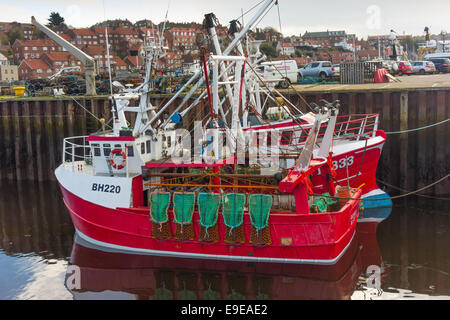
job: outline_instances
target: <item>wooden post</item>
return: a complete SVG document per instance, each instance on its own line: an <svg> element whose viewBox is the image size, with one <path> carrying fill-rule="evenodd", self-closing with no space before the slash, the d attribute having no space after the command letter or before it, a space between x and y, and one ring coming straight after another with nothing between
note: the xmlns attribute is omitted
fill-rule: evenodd
<svg viewBox="0 0 450 320"><path fill-rule="evenodd" d="M0 103L1 128L0 132L2 139L0 139L0 147L3 152L0 156L0 179L3 180L9 179L8 173L12 170L8 170L9 166L9 156L10 148L9 144L10 136L9 132L10 130L10 123L8 117L8 113L9 115L8 109L9 103L6 101Z"/></svg>
<svg viewBox="0 0 450 320"><path fill-rule="evenodd" d="M27 153L26 161L27 159L26 168L26 180L30 180L35 181L34 167L35 169L35 159L32 146L33 145L32 138L32 133L31 135L32 127L31 122L34 121L31 117L30 110L30 101L25 101L23 105L23 123L25 127L26 143L26 155Z"/></svg>
<svg viewBox="0 0 450 320"><path fill-rule="evenodd" d="M54 114L53 111L52 101L48 100L45 103L45 110L44 115L45 119L44 119L46 130L45 129L46 137L48 142L47 144L48 148L47 150L48 154L46 170L45 175L45 180L55 180L53 171L56 166L55 155L56 150L55 143L55 137L53 131L53 120L52 115Z"/></svg>
<svg viewBox="0 0 450 320"><path fill-rule="evenodd" d="M43 140L45 129L45 123L43 118L42 105L42 101L35 101L33 104L33 113L36 117L34 121L34 134L35 146L37 178L38 181L45 181L44 167L44 163L43 157L44 159L46 153L43 148Z"/></svg>
<svg viewBox="0 0 450 320"><path fill-rule="evenodd" d="M350 93L349 96L349 107L348 105L349 110L349 114L355 114L356 112L356 103L357 99L356 98L356 94L354 93Z"/></svg>
<svg viewBox="0 0 450 320"><path fill-rule="evenodd" d="M19 105L18 101L14 101L12 107L13 118L14 126L14 137L12 147L14 148L15 170L15 176L16 180L20 181L25 178L21 170L23 169L22 162L22 152L23 146L21 136L21 130L19 114Z"/></svg>
<svg viewBox="0 0 450 320"><path fill-rule="evenodd" d="M436 177L432 180L435 181L443 177L448 174L447 165L449 161L448 156L449 145L448 140L449 134L446 135L446 127L448 132L448 125L441 125L429 130L435 131L435 137L436 145L435 151ZM446 91L438 91L437 94L436 119L436 123L447 119L448 117L446 113ZM450 185L449 178L445 181L437 185L433 188L434 192L432 193L438 196L443 196L449 193L449 189Z"/></svg>
<svg viewBox="0 0 450 320"><path fill-rule="evenodd" d="M408 133L402 133L400 136L400 188L408 189L408 137ZM408 124L408 99L409 97L407 92L402 92L400 96L400 131L405 131L409 129Z"/></svg>
<svg viewBox="0 0 450 320"><path fill-rule="evenodd" d="M65 137L65 133L64 126L65 122L67 119L64 115L64 110L63 112L64 107L63 103L65 103L61 100L56 101L56 111L53 118L55 123L56 131L55 154L54 153L55 163L56 161L55 167L52 168L52 170L55 170L57 166L61 165L62 159L63 140Z"/></svg>
<svg viewBox="0 0 450 320"><path fill-rule="evenodd" d="M426 168L427 160L426 161L427 147L427 131L421 131L417 133L417 160L416 165L418 170L416 170L416 188L419 189L426 185L427 177L427 170L421 170L421 168ZM418 94L418 116L417 127L422 127L427 125L427 95L426 91L420 91ZM419 197L418 201L419 205L425 205L425 199Z"/></svg>
<svg viewBox="0 0 450 320"><path fill-rule="evenodd" d="M366 92L365 95L365 111L364 113L368 114L372 114L373 112L373 93L371 92Z"/></svg>
<svg viewBox="0 0 450 320"><path fill-rule="evenodd" d="M74 120L75 116L74 109L74 105L72 101L67 100L67 122L68 132L68 136L71 137L75 136L74 129Z"/></svg>

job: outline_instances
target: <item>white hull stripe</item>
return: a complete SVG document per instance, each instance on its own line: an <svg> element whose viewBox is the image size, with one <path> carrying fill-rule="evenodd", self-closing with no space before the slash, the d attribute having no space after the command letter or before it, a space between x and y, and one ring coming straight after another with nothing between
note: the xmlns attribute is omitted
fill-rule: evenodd
<svg viewBox="0 0 450 320"><path fill-rule="evenodd" d="M327 260L305 259L296 259L274 258L259 257L237 256L202 254L155 250L134 248L111 244L99 241L91 238L76 229L76 234L82 239L95 245L97 250L102 250L97 247L103 247L112 250L112 252L116 252L132 254L139 254L161 256L169 257L192 258L211 260L241 261L244 262L261 262L276 263L299 264L324 265L334 265L344 254L354 239L355 233L353 235L351 240L340 254L334 259Z"/></svg>

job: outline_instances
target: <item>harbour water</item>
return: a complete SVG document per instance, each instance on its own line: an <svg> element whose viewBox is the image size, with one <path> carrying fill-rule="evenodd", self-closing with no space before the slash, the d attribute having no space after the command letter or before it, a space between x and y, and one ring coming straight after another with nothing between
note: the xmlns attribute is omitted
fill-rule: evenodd
<svg viewBox="0 0 450 320"><path fill-rule="evenodd" d="M340 264L333 267L309 267L264 266L252 264L229 264L195 261L182 261L146 256L131 256L101 251L79 241L74 242L74 230L57 185L53 182L4 182L0 195L0 299L203 299L416 299L450 299L450 216L446 211L420 209L417 204L425 201L417 201L413 198L396 202L388 218L383 221L359 225L357 236ZM81 282L70 282L74 265L80 272ZM427 208L440 207L433 201Z"/></svg>

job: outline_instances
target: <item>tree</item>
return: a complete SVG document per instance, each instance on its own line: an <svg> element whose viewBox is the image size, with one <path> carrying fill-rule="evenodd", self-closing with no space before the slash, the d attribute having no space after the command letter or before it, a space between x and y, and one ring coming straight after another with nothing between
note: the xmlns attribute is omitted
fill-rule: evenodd
<svg viewBox="0 0 450 320"><path fill-rule="evenodd" d="M51 13L48 20L49 23L46 25L49 27L56 27L61 25L65 21L64 19L59 13L55 12L51 12Z"/></svg>
<svg viewBox="0 0 450 320"><path fill-rule="evenodd" d="M7 34L2 34L4 33L0 34L0 43L3 45L9 45L9 38Z"/></svg>
<svg viewBox="0 0 450 320"><path fill-rule="evenodd" d="M272 44L268 43L262 43L260 47L260 51L264 53L267 57L277 57L277 53L276 49Z"/></svg>
<svg viewBox="0 0 450 320"><path fill-rule="evenodd" d="M9 31L7 35L8 35L9 41L9 42L12 46L17 39L22 40L24 39L23 34L20 28L18 27L14 27Z"/></svg>
<svg viewBox="0 0 450 320"><path fill-rule="evenodd" d="M415 52L418 46L418 42L420 42L415 40L411 37L407 37L399 42L403 46L405 51L407 50L409 54L409 52Z"/></svg>

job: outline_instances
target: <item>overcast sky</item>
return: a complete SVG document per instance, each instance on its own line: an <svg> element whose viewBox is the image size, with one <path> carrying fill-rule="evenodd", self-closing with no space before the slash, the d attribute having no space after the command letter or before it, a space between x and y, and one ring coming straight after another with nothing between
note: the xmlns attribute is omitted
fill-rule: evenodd
<svg viewBox="0 0 450 320"><path fill-rule="evenodd" d="M356 33L358 37L365 37L375 34L388 34L392 28L399 34L409 34L422 35L425 26L430 26L432 33L436 34L444 30L450 32L450 0L343 0L339 1L333 0L310 1L294 0L279 0L282 33L286 36L303 34L307 31L345 30L349 33ZM0 0L0 21L5 22L17 21L22 22L29 22L32 14L45 23L51 11L57 11L65 18L67 23L75 27L87 27L105 19L126 18L133 22L146 18L158 23L163 21L168 7L169 7L168 17L169 21L186 22L201 22L205 13L214 12L221 23L225 24L232 19L239 17L242 9L246 11L261 1L259 0L103 0ZM278 11L275 6L260 23L259 27L272 26L279 29ZM254 11L244 17L249 18Z"/></svg>

